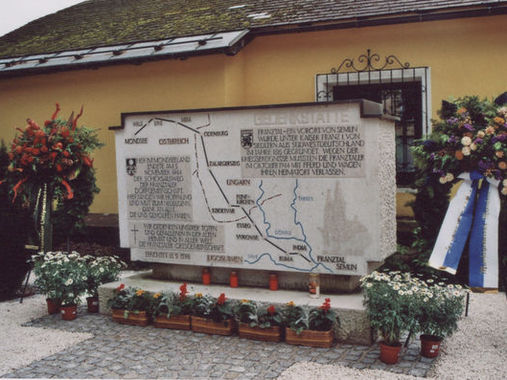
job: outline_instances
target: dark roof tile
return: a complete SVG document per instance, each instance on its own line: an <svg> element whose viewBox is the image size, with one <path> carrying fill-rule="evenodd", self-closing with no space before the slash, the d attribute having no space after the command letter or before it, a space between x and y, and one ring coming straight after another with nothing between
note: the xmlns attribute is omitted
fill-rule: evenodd
<svg viewBox="0 0 507 380"><path fill-rule="evenodd" d="M475 6L492 6L507 2L500 0L482 1L470 0L222 0L89 0L34 21L0 38L0 57L10 57L119 44L155 40L192 35L246 29L256 30L264 27L297 24L302 24L378 16ZM256 13L261 17L253 17Z"/></svg>

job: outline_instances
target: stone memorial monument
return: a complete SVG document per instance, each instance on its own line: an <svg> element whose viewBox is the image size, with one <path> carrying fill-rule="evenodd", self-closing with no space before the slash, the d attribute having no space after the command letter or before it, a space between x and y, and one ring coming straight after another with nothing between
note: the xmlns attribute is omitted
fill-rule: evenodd
<svg viewBox="0 0 507 380"><path fill-rule="evenodd" d="M122 114L122 127L115 132L121 246L130 248L132 260L154 263L154 277L199 281L203 267L210 268L214 282L226 282L231 269L239 273L240 285L267 286L269 273L278 273L281 288L305 289L309 273L320 273L322 290L354 290L359 277L370 272L396 249L395 184L395 142L393 121L383 117L380 104L362 100L336 103L320 103L217 109Z"/></svg>

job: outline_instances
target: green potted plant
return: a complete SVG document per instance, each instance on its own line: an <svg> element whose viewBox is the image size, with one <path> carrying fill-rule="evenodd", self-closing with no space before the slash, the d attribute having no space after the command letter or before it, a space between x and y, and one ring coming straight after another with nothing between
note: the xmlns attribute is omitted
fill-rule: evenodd
<svg viewBox="0 0 507 380"><path fill-rule="evenodd" d="M241 338L247 338L257 340L278 342L281 338L281 331L280 326L282 323L282 316L272 304L266 308L259 308L257 304L253 301L244 299L234 306L234 311L235 317L238 323L238 333Z"/></svg>
<svg viewBox="0 0 507 380"><path fill-rule="evenodd" d="M338 322L338 318L335 312L331 309L330 298L325 298L324 302L321 306L317 307L311 309L309 313L309 330L329 332L329 331L333 332L335 326ZM335 336L333 333L331 335Z"/></svg>
<svg viewBox="0 0 507 380"><path fill-rule="evenodd" d="M87 272L86 263L76 251L68 255L62 254L62 263L57 267L58 271L58 275L61 281L60 288L60 297L62 301L61 309L62 319L67 320L72 320L76 318L77 314L77 306L81 301L81 296L86 292Z"/></svg>
<svg viewBox="0 0 507 380"><path fill-rule="evenodd" d="M152 312L153 323L155 327L187 330L190 330L190 315L192 307L193 298L188 296L187 284L185 283L179 287L180 292L155 293L153 296L152 305Z"/></svg>
<svg viewBox="0 0 507 380"><path fill-rule="evenodd" d="M191 327L193 331L211 334L226 335L231 335L234 331L234 316L232 306L232 302L226 298L225 294L223 293L217 298L207 295L203 295L200 293L196 293L194 297L191 320Z"/></svg>
<svg viewBox="0 0 507 380"><path fill-rule="evenodd" d="M59 307L62 314L62 319L67 320L72 320L76 318L77 314L77 306L80 302L80 297L86 290L87 274L86 263L77 252L66 254L62 252L47 252L46 254L42 253L33 256L34 266L34 271L37 277L35 281L36 286L44 292L49 300L56 300L56 303L62 305Z"/></svg>
<svg viewBox="0 0 507 380"><path fill-rule="evenodd" d="M464 304L464 300L466 293L460 285L447 284L443 284L434 284L430 287L424 288L417 294L416 301L418 305L416 317L417 321L417 330L421 333L420 337L421 345L421 355L430 358L438 356L441 342L447 336L452 335L457 328L457 323L463 314Z"/></svg>
<svg viewBox="0 0 507 380"><path fill-rule="evenodd" d="M330 298L325 298L324 302L321 306L313 308L308 312L300 306L296 306L292 301L287 304L283 311L285 322L285 341L290 344L311 346L312 347L329 347L333 344L334 338L334 327L338 320L335 312L331 309Z"/></svg>
<svg viewBox="0 0 507 380"><path fill-rule="evenodd" d="M151 298L144 290L133 287L127 287L123 284L121 284L114 290L113 297L108 301L108 305L112 308L112 317L114 321L123 324L142 326L148 325L149 321L149 311L151 308Z"/></svg>
<svg viewBox="0 0 507 380"><path fill-rule="evenodd" d="M126 268L126 264L116 256L111 256L95 257L88 255L84 257L87 265L87 291L88 295L87 300L88 311L95 313L99 311L98 302L98 287L105 283L116 281L122 269Z"/></svg>
<svg viewBox="0 0 507 380"><path fill-rule="evenodd" d="M381 355L380 360L388 364L393 364L397 362L401 346L401 334L405 331L409 331L414 329L416 324L415 311L417 306L414 301L414 296L419 290L423 286L417 278L411 278L410 273L401 273L398 271L386 272L386 273L374 271L370 275L364 276L361 280L361 284L364 294L364 301L371 327L379 331L384 340L380 342Z"/></svg>
<svg viewBox="0 0 507 380"><path fill-rule="evenodd" d="M59 309L61 304L61 299L59 293L60 278L58 278L56 269L57 265L57 261L54 257L53 252L48 252L45 254L41 252L32 256L33 270L35 277L35 285L40 292L45 295L49 314L54 314L59 313Z"/></svg>
<svg viewBox="0 0 507 380"><path fill-rule="evenodd" d="M307 313L303 307L297 305L292 301L285 304L283 310L282 308L283 321L286 331L289 329L293 330L296 334L300 334L304 330L308 329L308 318Z"/></svg>

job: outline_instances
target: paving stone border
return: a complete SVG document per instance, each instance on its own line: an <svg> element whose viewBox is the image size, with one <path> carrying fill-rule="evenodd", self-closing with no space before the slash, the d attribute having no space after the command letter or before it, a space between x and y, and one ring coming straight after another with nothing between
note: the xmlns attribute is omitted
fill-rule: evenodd
<svg viewBox="0 0 507 380"><path fill-rule="evenodd" d="M32 363L27 366L0 376L4 378L216 378L233 379L276 378L286 369L296 363L307 361L323 364L338 364L359 369L377 369L416 376L425 377L433 365L434 359L423 358L419 354L419 341L412 341L396 365L387 365L379 361L379 345L361 346L345 344L338 344L330 348L313 348L289 345L285 343L272 343L241 339L237 336L228 337L204 334L185 331L121 325L112 321L111 317L99 314L88 314L84 308L80 307L77 319L73 321L62 321L59 315L50 315L28 322L24 326L41 327L73 332L84 332L94 334L93 338L81 342L59 352Z"/></svg>

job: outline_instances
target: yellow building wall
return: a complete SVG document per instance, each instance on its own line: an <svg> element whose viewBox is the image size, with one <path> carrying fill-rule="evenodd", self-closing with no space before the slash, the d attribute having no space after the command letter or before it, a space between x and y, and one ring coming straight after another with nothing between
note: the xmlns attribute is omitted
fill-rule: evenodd
<svg viewBox="0 0 507 380"><path fill-rule="evenodd" d="M23 126L26 118L31 118L41 123L52 114L55 102L59 102L65 117L84 104L85 111L81 123L99 129L99 138L107 145L94 154L100 193L92 204L91 212L116 213L117 209L114 132L107 130L109 126L120 125L122 112L187 109L303 102L312 102L315 98L315 74L328 72L346 58L356 58L369 48L383 58L391 54L415 67L426 66L431 68L432 113L435 118L442 99L476 94L493 98L507 89L507 51L504 46L507 33L507 16L489 17L349 29L273 35L257 37L235 56L231 57L220 54L179 60L169 60L133 65L116 65L93 70L76 70L57 73L0 79L0 137L9 142L14 136L16 127ZM404 206L411 196L401 195L398 201L398 215L409 216L412 212Z"/></svg>

